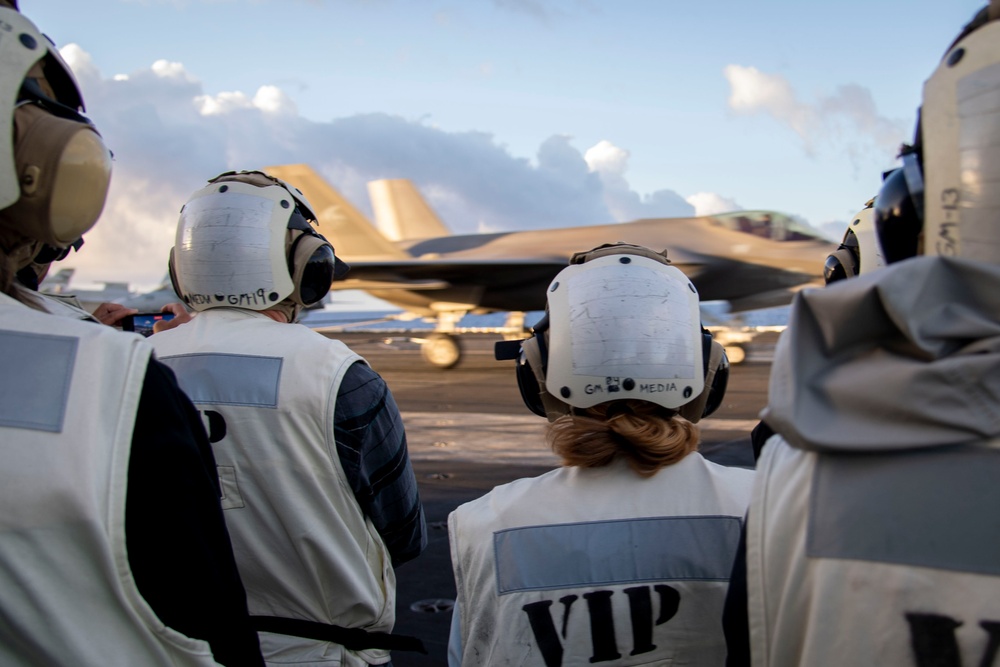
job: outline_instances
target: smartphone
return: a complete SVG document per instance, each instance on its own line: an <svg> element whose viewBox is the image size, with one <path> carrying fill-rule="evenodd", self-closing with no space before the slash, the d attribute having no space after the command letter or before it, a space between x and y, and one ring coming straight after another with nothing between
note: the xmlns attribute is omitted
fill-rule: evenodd
<svg viewBox="0 0 1000 667"><path fill-rule="evenodd" d="M127 316L121 320L122 329L125 331L133 331L147 337L153 334L153 327L156 322L163 321L169 321L175 317L174 313L164 312L158 312L156 313L138 313L133 315Z"/></svg>

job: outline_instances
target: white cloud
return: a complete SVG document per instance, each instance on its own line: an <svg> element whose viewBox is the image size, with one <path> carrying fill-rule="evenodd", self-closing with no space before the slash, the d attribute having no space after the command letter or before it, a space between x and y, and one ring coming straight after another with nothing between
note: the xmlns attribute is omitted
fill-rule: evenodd
<svg viewBox="0 0 1000 667"><path fill-rule="evenodd" d="M630 156L629 151L620 148L606 140L602 140L585 152L584 157L591 171L607 174L623 175L627 168L627 163Z"/></svg>
<svg viewBox="0 0 1000 667"><path fill-rule="evenodd" d="M194 98L193 102L199 113L204 116L223 115L229 114L239 110L258 110L272 114L282 114L297 115L297 108L293 101L280 88L268 85L260 87L252 99L242 92L222 92L215 96L201 95Z"/></svg>
<svg viewBox="0 0 1000 667"><path fill-rule="evenodd" d="M241 92L222 92L215 96L205 95L199 96L194 99L194 103L200 114L204 116L221 115L226 114L238 109L253 109L254 105L251 99Z"/></svg>
<svg viewBox="0 0 1000 667"><path fill-rule="evenodd" d="M257 108L263 111L274 114L286 114L297 115L298 112L297 107L290 97L285 94L279 87L267 85L259 88L253 99L253 105Z"/></svg>
<svg viewBox="0 0 1000 667"><path fill-rule="evenodd" d="M786 124L804 140L806 149L811 152L814 133L819 123L815 109L806 104L799 102L789 82L779 75L769 75L761 72L753 67L744 67L737 65L729 65L723 70L731 88L729 103L730 108L739 113L765 112Z"/></svg>
<svg viewBox="0 0 1000 667"><path fill-rule="evenodd" d="M789 81L780 75L764 73L753 67L729 65L723 69L730 86L729 108L740 114L766 114L785 125L798 135L806 152L812 156L822 148L838 145L857 164L863 157L874 157L882 163L893 158L901 142L906 139L909 131L904 121L879 115L870 91L862 86L851 84L839 86L832 94L821 96L812 102L802 101Z"/></svg>
<svg viewBox="0 0 1000 667"><path fill-rule="evenodd" d="M490 134L481 132L447 132L424 123L385 114L362 114L318 123L299 117L293 99L279 87L264 85L252 96L239 91L209 94L201 82L178 63L163 61L126 75L103 77L83 51L68 49L87 102L88 112L116 157L111 189L101 221L86 237L86 246L62 265L77 268L77 281L114 280L153 285L163 277L180 207L207 180L224 171L298 162L310 164L359 209L370 215L366 183L377 178L411 178L443 220L456 234L596 224L642 218L693 214L694 206L668 188L644 195L632 190L627 180L628 151L605 141L582 153L567 136L554 136L542 143L534 160L514 156Z"/></svg>
<svg viewBox="0 0 1000 667"><path fill-rule="evenodd" d="M700 192L686 198L687 202L694 207L695 215L700 216L704 216L735 211L742 210L742 207L732 199L724 197L718 194L709 192Z"/></svg>
<svg viewBox="0 0 1000 667"><path fill-rule="evenodd" d="M96 67L93 63L91 56L78 45L73 42L59 49L59 53L63 59L74 73L78 77L82 75L98 73Z"/></svg>
<svg viewBox="0 0 1000 667"><path fill-rule="evenodd" d="M161 59L154 62L151 68L152 72L159 77L179 79L192 82L197 80L186 71L182 63L169 61Z"/></svg>
<svg viewBox="0 0 1000 667"><path fill-rule="evenodd" d="M634 192L628 183L625 174L628 169L629 152L606 140L602 140L586 151L584 157L589 169L598 176L603 185L603 193L604 201L614 220L619 222L642 218L665 217L686 217L694 214L694 207L674 191L665 189L644 195Z"/></svg>

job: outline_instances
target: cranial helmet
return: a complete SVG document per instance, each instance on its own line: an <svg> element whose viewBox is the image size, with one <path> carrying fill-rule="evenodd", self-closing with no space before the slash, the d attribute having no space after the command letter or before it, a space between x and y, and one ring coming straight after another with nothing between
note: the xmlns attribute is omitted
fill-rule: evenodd
<svg viewBox="0 0 1000 667"><path fill-rule="evenodd" d="M561 416L605 402L628 399L647 401L678 413L694 423L715 411L723 400L730 366L722 348L701 325L698 294L692 283L660 253L631 244L615 244L576 254L548 286L546 316L533 328L534 336L522 341L496 343L497 359L518 359L517 376L523 400L531 411L552 421Z"/></svg>
<svg viewBox="0 0 1000 667"><path fill-rule="evenodd" d="M920 254L960 256L993 263L1000 261L1000 223L996 216L1000 206L1000 19L1000 0L993 0L963 29L925 85L914 144L902 149L902 167L887 174L875 203L875 225L887 264Z"/></svg>
<svg viewBox="0 0 1000 667"><path fill-rule="evenodd" d="M103 208L110 180L111 157L94 125L81 114L83 103L76 81L55 47L30 21L7 3L0 4L0 24L4 29L0 45L0 103L7 126L0 134L0 249L6 254L18 253L18 269L30 264L43 243L54 249L65 248L77 242L96 222Z"/></svg>
<svg viewBox="0 0 1000 667"><path fill-rule="evenodd" d="M169 264L174 289L194 310L201 311L217 307L236 307L259 311L287 305L291 305L290 320L294 320L300 308L320 301L327 293L333 280L344 276L350 267L336 257L332 245L310 226L317 219L306 199L297 188L259 171L226 172L210 180L208 186L196 192L182 208Z"/></svg>
<svg viewBox="0 0 1000 667"><path fill-rule="evenodd" d="M824 276L826 284L867 273L885 265L885 261L878 237L875 231L873 206L875 199L867 201L865 207L855 215L844 235L839 248L827 257L824 267Z"/></svg>

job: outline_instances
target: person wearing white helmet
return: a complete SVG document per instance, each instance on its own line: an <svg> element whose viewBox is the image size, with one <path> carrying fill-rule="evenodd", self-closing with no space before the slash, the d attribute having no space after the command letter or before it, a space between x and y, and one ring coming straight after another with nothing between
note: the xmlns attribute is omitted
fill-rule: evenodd
<svg viewBox="0 0 1000 667"><path fill-rule="evenodd" d="M828 256L824 265L824 280L827 285L837 281L861 275L882 267L886 264L875 227L874 219L875 215L874 208L875 198L868 201L863 209L856 213L844 234L839 248Z"/></svg>
<svg viewBox="0 0 1000 667"><path fill-rule="evenodd" d="M312 228L317 218L299 189L257 170L224 173L193 194L181 211L169 266L176 293L198 314L188 323L150 337L160 359L174 370L182 387L207 417L224 492L223 507L267 664L356 666L389 664L391 650L423 650L418 639L390 634L395 620L395 567L419 555L427 541L424 518L400 414L386 383L363 359L343 344L296 322L300 309L319 301L349 268L337 258L331 244Z"/></svg>
<svg viewBox="0 0 1000 667"><path fill-rule="evenodd" d="M497 346L497 359L518 358L517 379L527 408L550 421L548 440L564 465L540 477L517 480L459 507L449 515L449 534L457 593L449 652L450 665L577 665L594 663L720 665L726 656L721 623L722 605L751 486L753 471L715 465L698 454L698 421L721 404L729 372L723 349L700 324L698 293L688 279L661 254L635 245L617 244L577 254L549 285L547 313L527 340Z"/></svg>
<svg viewBox="0 0 1000 667"><path fill-rule="evenodd" d="M885 266L885 261L875 227L874 197L866 203L865 207L855 214L838 248L826 258L824 265L824 279L826 285L865 274ZM751 444L754 460L758 459L765 443L775 433L766 422L761 421L751 432Z"/></svg>
<svg viewBox="0 0 1000 667"><path fill-rule="evenodd" d="M111 159L100 135L86 116L77 84L53 44L11 2L0 0L0 104L7 127L0 135L0 342L6 358L0 380L0 581L0 664L104 667L111 664L163 666L262 665L258 641L249 622L245 598L222 514L212 452L199 418L169 372L151 357L151 348L142 338L70 316L55 316L17 282L17 274L39 258L62 253L75 244L98 220L110 182Z"/></svg>
<svg viewBox="0 0 1000 667"><path fill-rule="evenodd" d="M875 201L874 222L887 267L796 297L789 324L776 350L764 420L776 431L761 455L746 528L744 629L736 621L740 603L727 604L727 637L731 639L728 665L913 665L917 667L997 664L1000 641L1000 484L1000 195L1000 2L994 0L962 31L925 84L915 142L902 153L903 166L887 176Z"/></svg>

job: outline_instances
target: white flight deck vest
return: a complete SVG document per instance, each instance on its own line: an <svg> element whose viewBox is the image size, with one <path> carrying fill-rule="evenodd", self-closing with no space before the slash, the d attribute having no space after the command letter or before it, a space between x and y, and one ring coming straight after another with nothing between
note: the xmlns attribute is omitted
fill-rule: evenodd
<svg viewBox="0 0 1000 667"><path fill-rule="evenodd" d="M137 407L151 350L139 335L127 335L100 324L77 321L36 311L0 293L0 347L5 357L0 381L0 592L0 665L71 665L75 667L216 666L208 643L185 636L163 625L141 596L133 580L126 551L125 512L128 465Z"/></svg>
<svg viewBox="0 0 1000 667"><path fill-rule="evenodd" d="M299 324L278 323L255 311L222 308L201 312L190 322L150 337L159 359L176 373L180 385L203 414L215 455L224 495L223 508L251 615L300 619L371 631L390 632L394 624L395 576L385 544L359 506L343 472L334 437L334 409L341 380L350 365L363 359L343 345ZM268 664L325 665L381 664L389 660L389 651L372 649L355 652L328 642L262 632L259 641Z"/></svg>
<svg viewBox="0 0 1000 667"><path fill-rule="evenodd" d="M650 478L640 478L621 460L602 468L562 467L538 477L514 481L457 508L449 517L449 531L458 598L463 667L498 664L524 666L660 665L717 666L724 664L726 651L722 627L723 606L752 482L753 471L717 466L694 452Z"/></svg>
<svg viewBox="0 0 1000 667"><path fill-rule="evenodd" d="M69 295L48 294L31 290L16 283L12 286L18 293L18 297L22 302L31 304L37 309L57 316L80 320L84 320L100 323L92 314L85 310L80 302L75 296Z"/></svg>
<svg viewBox="0 0 1000 667"><path fill-rule="evenodd" d="M821 455L788 446L779 435L769 439L760 459L747 528L747 568L751 649L754 667L806 665L812 667L871 666L957 667L1000 663L1000 443L883 453Z"/></svg>

